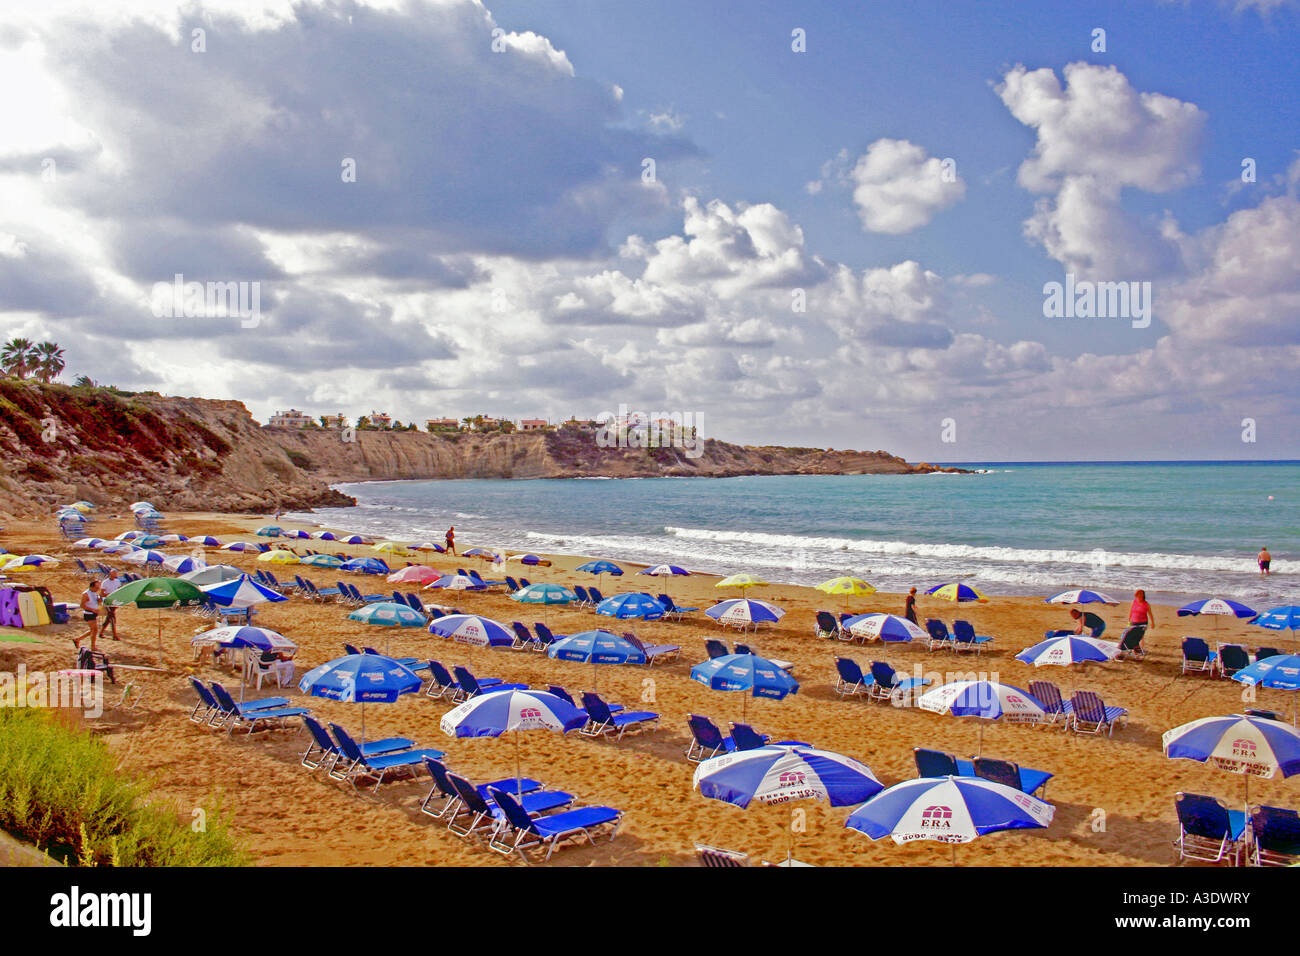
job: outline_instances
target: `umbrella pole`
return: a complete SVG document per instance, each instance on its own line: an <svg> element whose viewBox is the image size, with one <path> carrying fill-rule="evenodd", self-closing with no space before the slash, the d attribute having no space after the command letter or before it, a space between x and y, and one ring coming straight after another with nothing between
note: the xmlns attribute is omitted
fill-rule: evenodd
<svg viewBox="0 0 1300 956"><path fill-rule="evenodd" d="M361 743L363 746L366 740L365 720L364 699L361 702L361 723L362 727L361 736Z"/></svg>
<svg viewBox="0 0 1300 956"><path fill-rule="evenodd" d="M952 847L951 856L951 864L953 867L957 866L957 845L955 842L950 846Z"/></svg>
<svg viewBox="0 0 1300 956"><path fill-rule="evenodd" d="M522 800L522 784L520 766L520 754L519 731L517 727L514 732L515 753L517 798Z"/></svg>

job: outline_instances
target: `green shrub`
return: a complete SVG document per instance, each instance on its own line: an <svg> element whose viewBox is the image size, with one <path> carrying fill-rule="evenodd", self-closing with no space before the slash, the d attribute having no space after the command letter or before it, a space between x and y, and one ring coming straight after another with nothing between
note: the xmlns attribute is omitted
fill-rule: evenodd
<svg viewBox="0 0 1300 956"><path fill-rule="evenodd" d="M176 808L150 802L147 785L118 774L113 756L102 742L90 734L61 724L46 710L0 708L0 827L33 844L70 865L148 866L247 866L248 855L238 846L218 808L208 814L203 832L195 832Z"/></svg>

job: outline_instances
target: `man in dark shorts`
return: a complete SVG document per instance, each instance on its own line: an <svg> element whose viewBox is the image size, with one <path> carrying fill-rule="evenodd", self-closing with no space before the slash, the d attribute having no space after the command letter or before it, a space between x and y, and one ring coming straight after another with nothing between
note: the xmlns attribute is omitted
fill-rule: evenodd
<svg viewBox="0 0 1300 956"><path fill-rule="evenodd" d="M99 618L102 606L102 595L100 591L100 583L96 580L92 580L82 594L79 606L82 612L83 620L88 628L85 633L73 639L75 648L80 649L81 641L87 637L90 638L90 650L94 652L99 631Z"/></svg>
<svg viewBox="0 0 1300 956"><path fill-rule="evenodd" d="M454 526L450 526L445 536L446 548L446 552L452 555L456 555L454 537Z"/></svg>
<svg viewBox="0 0 1300 956"><path fill-rule="evenodd" d="M1090 636L1097 638L1105 631L1106 623L1101 617L1091 612L1083 612L1075 608L1070 611L1071 616L1075 621L1074 634L1082 634L1086 628L1090 631Z"/></svg>
<svg viewBox="0 0 1300 956"><path fill-rule="evenodd" d="M1260 570L1261 576L1270 576L1271 555L1266 546L1262 548L1257 557L1258 563Z"/></svg>

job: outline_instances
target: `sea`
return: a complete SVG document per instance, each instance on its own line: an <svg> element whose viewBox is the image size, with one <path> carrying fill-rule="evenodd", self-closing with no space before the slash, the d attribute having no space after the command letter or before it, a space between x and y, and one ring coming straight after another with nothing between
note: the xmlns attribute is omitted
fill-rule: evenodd
<svg viewBox="0 0 1300 956"><path fill-rule="evenodd" d="M438 480L347 483L335 486L358 500L357 506L286 516L303 522L401 540L442 542L447 527L454 524L459 550L475 545L679 565L691 571L757 573L772 582L815 584L838 574L862 577L884 592L962 580L992 595L1045 595L1073 587L1094 587L1126 601L1137 587L1162 604L1182 603L1192 596L1224 596L1262 607L1300 602L1300 461L1267 462L1009 462L953 463L973 474L608 479ZM1261 578L1254 558L1262 545L1273 553L1272 577Z"/></svg>

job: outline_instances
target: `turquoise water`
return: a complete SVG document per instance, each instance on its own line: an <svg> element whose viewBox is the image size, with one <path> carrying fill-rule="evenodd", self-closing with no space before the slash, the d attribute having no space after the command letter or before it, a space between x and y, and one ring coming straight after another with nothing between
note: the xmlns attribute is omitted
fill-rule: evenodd
<svg viewBox="0 0 1300 956"><path fill-rule="evenodd" d="M962 578L995 594L1036 594L1082 584L1122 592L1141 586L1172 601L1186 594L1217 594L1265 603L1300 602L1300 462L1277 463L994 463L965 465L983 470L975 475L746 477L730 479L451 480L344 484L339 489L358 498L358 508L325 510L305 519L358 531L408 539L441 538L448 524L456 524L458 543L677 563L699 571L761 571L768 579L812 584L838 573L862 575L884 591ZM1275 577L1261 580L1253 558L1262 544L1273 552Z"/></svg>

